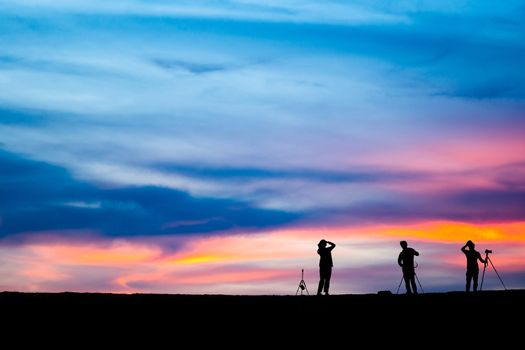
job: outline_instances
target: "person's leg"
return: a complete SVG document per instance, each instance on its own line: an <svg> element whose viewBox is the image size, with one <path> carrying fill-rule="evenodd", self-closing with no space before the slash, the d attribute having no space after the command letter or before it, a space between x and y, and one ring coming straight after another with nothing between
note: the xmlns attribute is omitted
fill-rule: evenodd
<svg viewBox="0 0 525 350"><path fill-rule="evenodd" d="M323 291L324 281L323 270L319 270L319 286L317 288L317 295L321 295L322 289Z"/></svg>
<svg viewBox="0 0 525 350"><path fill-rule="evenodd" d="M317 295L321 295L325 281L325 278L323 268L320 268L320 279L318 287Z"/></svg>
<svg viewBox="0 0 525 350"><path fill-rule="evenodd" d="M325 272L325 280L324 289L325 295L327 295L329 294L329 290L331 275L332 270L331 267L329 268L327 268Z"/></svg>
<svg viewBox="0 0 525 350"><path fill-rule="evenodd" d="M323 290L324 283L324 279L322 278L321 277L319 283L318 288L317 295L321 295L321 291Z"/></svg>
<svg viewBox="0 0 525 350"><path fill-rule="evenodd" d="M406 274L404 274L403 277L405 282L406 290L406 294L412 294L412 293L410 285L410 277Z"/></svg>
<svg viewBox="0 0 525 350"><path fill-rule="evenodd" d="M415 274L411 276L410 281L412 286L412 290L414 294L415 294L419 293L417 291L417 287L415 279Z"/></svg>
<svg viewBox="0 0 525 350"><path fill-rule="evenodd" d="M472 278L471 273L467 271L466 276L466 292L469 292L470 291L471 279Z"/></svg>
<svg viewBox="0 0 525 350"><path fill-rule="evenodd" d="M479 271L475 271L477 272L474 272L472 276L473 280L473 290L476 292L478 288L478 277Z"/></svg>

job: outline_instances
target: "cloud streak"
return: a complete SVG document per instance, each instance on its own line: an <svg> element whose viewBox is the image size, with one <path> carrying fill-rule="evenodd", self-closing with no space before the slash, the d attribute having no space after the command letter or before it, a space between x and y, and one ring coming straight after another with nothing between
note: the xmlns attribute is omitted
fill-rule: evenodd
<svg viewBox="0 0 525 350"><path fill-rule="evenodd" d="M2 221L0 225L0 235L4 236L35 231L70 230L81 230L86 229L110 236L127 236L190 233L215 232L236 229L252 230L291 222L298 218L296 214L272 210L258 209L240 201L208 198L195 198L183 192L165 188L155 187L101 188L75 180L63 169L43 163L23 159L3 151L0 158L2 168L8 169L1 176L0 194L3 200L0 206Z"/></svg>
<svg viewBox="0 0 525 350"><path fill-rule="evenodd" d="M160 0L152 1L133 0L117 1L92 1L88 3L80 1L43 1L19 0L4 6L6 10L39 11L62 12L95 15L134 15L179 18L187 17L266 21L277 22L312 23L332 23L351 24L404 22L405 18L399 14L392 14L379 10L368 9L364 6L341 3L337 1L331 1L325 2L321 5L314 1L305 1L301 2L291 1L268 2L264 4L253 1L223 1L219 3L215 1L178 1L177 4Z"/></svg>
<svg viewBox="0 0 525 350"><path fill-rule="evenodd" d="M203 74L221 71L226 70L229 68L227 65L213 64L197 63L178 60L158 59L153 59L152 62L160 67L164 69L171 70L179 70L186 71L193 74Z"/></svg>
<svg viewBox="0 0 525 350"><path fill-rule="evenodd" d="M381 199L352 198L340 201L354 204L335 207L320 203L314 208L297 207L293 210L262 209L255 202L205 197L195 197L178 190L152 186L130 186L107 188L74 179L65 169L44 163L26 159L3 151L0 160L5 171L1 178L0 194L4 200L0 207L2 211L2 222L0 229L2 235L58 230L88 230L110 236L135 236L148 235L215 232L234 230L260 230L268 227L304 223L319 225L340 225L370 222L395 223L426 220L455 220L479 222L488 221L517 221L525 219L525 192L514 189L515 183L509 188L463 189L439 193L420 191L413 193L392 192ZM235 177L235 184L247 183L244 176L258 177L264 183L268 176L286 183L297 176L305 177L313 185L318 181L327 183L339 189L342 181L362 183L368 181L373 188L382 182L400 181L407 184L427 180L423 177L401 177L397 174L380 173L376 176L349 174L342 178L340 173L332 174L296 172L250 171L237 169L232 172L213 171L206 176L218 176L219 182L224 175Z"/></svg>

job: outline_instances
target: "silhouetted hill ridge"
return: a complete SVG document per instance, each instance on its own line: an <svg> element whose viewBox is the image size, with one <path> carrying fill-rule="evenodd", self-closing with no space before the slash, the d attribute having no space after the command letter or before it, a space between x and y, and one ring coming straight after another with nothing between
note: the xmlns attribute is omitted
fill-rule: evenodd
<svg viewBox="0 0 525 350"><path fill-rule="evenodd" d="M61 332L91 339L102 337L114 338L115 334L126 334L125 340L129 342L131 336L144 340L152 337L169 341L175 335L197 334L198 342L217 341L228 346L231 336L262 337L257 340L263 343L280 336L285 341L294 341L293 334L298 331L313 341L324 339L326 333L342 341L349 339L364 341L378 341L385 337L403 337L406 332L411 337L432 337L433 341L442 342L451 337L459 337L467 342L493 341L504 342L521 341L521 319L525 310L525 290L500 291L431 293L413 296L408 295L368 294L321 296L297 296L263 295L253 296L231 295L135 294L73 293L26 293L6 292L0 293L0 306L4 320L9 320L9 326L31 332Z"/></svg>

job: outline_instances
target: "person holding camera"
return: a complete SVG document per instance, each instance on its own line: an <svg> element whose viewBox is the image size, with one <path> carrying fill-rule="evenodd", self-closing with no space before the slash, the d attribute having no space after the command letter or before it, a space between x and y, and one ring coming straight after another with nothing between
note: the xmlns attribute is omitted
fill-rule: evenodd
<svg viewBox="0 0 525 350"><path fill-rule="evenodd" d="M325 295L329 295L330 278L331 278L333 264L331 252L336 246L334 243L322 239L318 244L318 248L317 252L320 256L319 268L320 274L320 279L318 287L317 295L321 295L321 292L324 291Z"/></svg>
<svg viewBox="0 0 525 350"><path fill-rule="evenodd" d="M471 281L473 281L473 291L476 292L478 287L478 281L479 271L478 260L485 264L487 263L487 260L483 259L478 251L475 250L475 245L470 239L460 250L465 254L467 261L466 284L466 292L470 292ZM467 247L469 248L467 251Z"/></svg>
<svg viewBox="0 0 525 350"><path fill-rule="evenodd" d="M402 250L398 257L398 265L402 268L403 276L405 281L406 289L406 294L418 294L417 289L415 278L415 272L414 257L420 255L417 251L412 248L408 248L408 243L405 241L401 241L400 243Z"/></svg>

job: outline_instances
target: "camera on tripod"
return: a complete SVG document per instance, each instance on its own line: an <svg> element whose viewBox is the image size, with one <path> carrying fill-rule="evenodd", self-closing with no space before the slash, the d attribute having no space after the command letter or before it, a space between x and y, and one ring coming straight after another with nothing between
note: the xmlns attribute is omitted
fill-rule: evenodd
<svg viewBox="0 0 525 350"><path fill-rule="evenodd" d="M486 249L485 252L486 256L484 266L482 278L481 282L481 286L480 290L482 290L483 286L483 283L486 269L488 264L490 263L490 264L494 270L500 281L505 290L507 290L507 289L493 263L489 255L493 253L493 251L489 249Z"/></svg>

